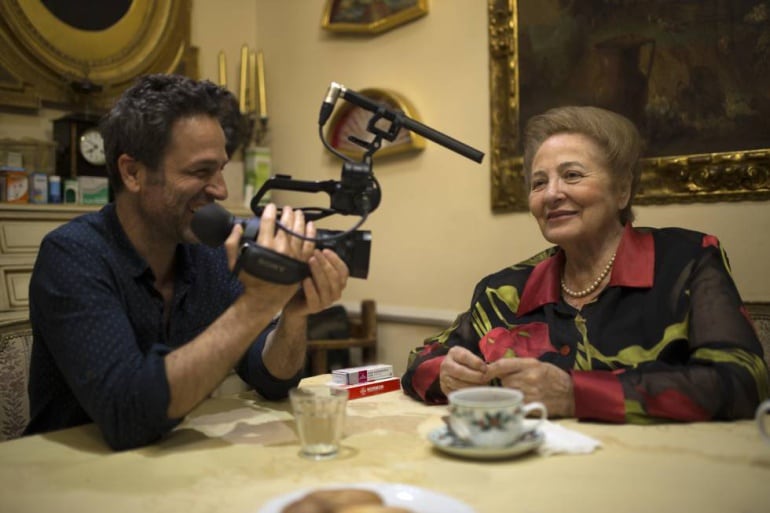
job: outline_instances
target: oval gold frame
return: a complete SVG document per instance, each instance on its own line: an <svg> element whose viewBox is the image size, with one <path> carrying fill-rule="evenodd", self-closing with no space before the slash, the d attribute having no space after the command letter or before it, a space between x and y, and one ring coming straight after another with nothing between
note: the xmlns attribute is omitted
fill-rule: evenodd
<svg viewBox="0 0 770 513"><path fill-rule="evenodd" d="M351 103L346 103L335 110L326 129L326 138L330 145L342 153L352 158L361 158L364 153L363 149L352 143L339 144L334 141L342 123L359 116L363 124L359 126L350 134L367 141L371 141L375 137L365 129L365 124L374 114ZM425 139L420 135L401 127L396 139L392 142L383 139L381 148L372 156L376 158L396 154L420 151L425 148ZM356 92L366 97L395 109L402 111L408 117L420 122L419 116L411 102L401 95L391 90L376 88L367 88ZM385 125L382 129L388 129Z"/></svg>
<svg viewBox="0 0 770 513"><path fill-rule="evenodd" d="M73 106L81 100L73 91L71 84L88 80L102 88L88 95L88 105L96 109L103 109L141 74L159 72L178 72L197 77L196 50L189 45L191 0L133 0L126 14L109 28L99 31L86 31L75 28L58 19L40 2L30 2L22 0L6 0L0 3L0 41L7 50L0 53L0 105L25 108L38 108L44 104L59 106Z"/></svg>

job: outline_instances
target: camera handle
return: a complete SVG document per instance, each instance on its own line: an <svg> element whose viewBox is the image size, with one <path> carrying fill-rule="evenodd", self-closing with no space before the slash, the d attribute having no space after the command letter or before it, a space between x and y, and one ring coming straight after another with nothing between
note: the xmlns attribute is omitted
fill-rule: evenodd
<svg viewBox="0 0 770 513"><path fill-rule="evenodd" d="M380 205L381 197L381 192L377 181L371 173L370 165L362 163L344 162L341 180L311 181L298 180L289 175L277 174L267 180L260 188L250 202L250 208L258 218L265 208L259 204L262 198L269 190L282 190L314 193L323 192L330 196L330 207L301 207L307 220L318 220L333 214L366 216Z"/></svg>
<svg viewBox="0 0 770 513"><path fill-rule="evenodd" d="M372 171L372 156L381 147L383 138L391 142L395 140L406 118L402 111L388 111L383 105L374 111L367 124L367 131L375 136L369 142L354 136L349 136L349 140L365 149L361 162L355 162L330 147L324 138L319 125L319 134L324 145L335 154L343 158L343 166L340 180L314 181L295 180L289 175L276 175L268 179L257 192L250 202L250 209L259 217L264 209L260 204L262 198L269 190L286 190L311 193L324 192L330 196L330 208L306 207L302 209L307 220L317 220L334 214L347 215L357 215L365 218L380 205L381 191ZM381 120L390 121L387 129L380 128L377 124Z"/></svg>

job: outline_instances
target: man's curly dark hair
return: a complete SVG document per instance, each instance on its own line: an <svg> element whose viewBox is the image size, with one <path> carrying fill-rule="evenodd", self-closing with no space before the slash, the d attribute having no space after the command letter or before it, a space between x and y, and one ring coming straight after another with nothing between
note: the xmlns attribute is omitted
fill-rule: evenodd
<svg viewBox="0 0 770 513"><path fill-rule="evenodd" d="M152 170L157 171L170 140L172 126L177 120L198 115L207 115L218 119L226 137L226 151L229 158L242 143L246 133L246 121L239 111L238 101L230 91L207 80L197 81L181 75L163 74L153 74L140 77L134 85L125 91L112 108L101 120L100 128L105 144L106 163L111 187L115 194L124 189L117 165L118 158L123 154L129 155Z"/></svg>

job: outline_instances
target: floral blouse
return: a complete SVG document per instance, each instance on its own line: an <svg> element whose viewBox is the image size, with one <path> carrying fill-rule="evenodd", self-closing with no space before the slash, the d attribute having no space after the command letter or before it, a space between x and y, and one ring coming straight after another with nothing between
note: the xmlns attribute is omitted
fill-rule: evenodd
<svg viewBox="0 0 770 513"><path fill-rule="evenodd" d="M596 300L576 310L560 297L560 276L565 254L555 246L521 263L488 276L476 286L469 310L460 315L453 325L411 352L407 371L402 378L402 389L413 398L437 405L447 401L439 386L439 368L450 346L462 345L489 362L508 357L528 357L551 363L572 374L576 418L640 423L663 419L682 421L751 418L759 402L768 396L768 372L761 345L732 278L727 257L716 237L679 228L635 229L629 223L624 230L609 283Z"/></svg>

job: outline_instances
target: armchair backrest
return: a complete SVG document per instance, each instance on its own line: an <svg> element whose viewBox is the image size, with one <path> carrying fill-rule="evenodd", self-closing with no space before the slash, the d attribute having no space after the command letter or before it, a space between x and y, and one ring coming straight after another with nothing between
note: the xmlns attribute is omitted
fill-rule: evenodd
<svg viewBox="0 0 770 513"><path fill-rule="evenodd" d="M10 323L0 327L0 441L20 437L29 421L29 402L27 389L33 337L29 321L23 320Z"/></svg>

